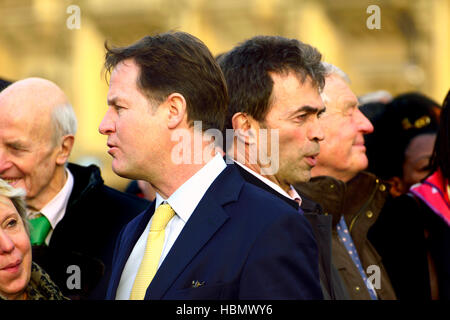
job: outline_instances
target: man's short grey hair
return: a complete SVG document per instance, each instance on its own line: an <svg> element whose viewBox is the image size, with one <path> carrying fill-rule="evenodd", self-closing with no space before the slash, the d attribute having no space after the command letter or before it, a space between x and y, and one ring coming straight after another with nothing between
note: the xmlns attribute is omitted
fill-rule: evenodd
<svg viewBox="0 0 450 320"><path fill-rule="evenodd" d="M322 62L323 67L324 65L325 71L325 77L332 75L336 75L340 77L349 84L351 84L351 81L349 77L343 70L336 66L326 62Z"/></svg>
<svg viewBox="0 0 450 320"><path fill-rule="evenodd" d="M29 236L29 228L27 216L25 197L26 193L24 189L15 188L2 179L0 177L0 196L2 196L10 199L18 212L24 224L26 232Z"/></svg>
<svg viewBox="0 0 450 320"><path fill-rule="evenodd" d="M53 137L54 141L54 145L58 144L60 140L63 136L71 134L71 135L75 135L77 128L77 121L75 113L71 104L69 103L65 103L54 108L52 114L52 121L54 129L54 133Z"/></svg>
<svg viewBox="0 0 450 320"><path fill-rule="evenodd" d="M377 90L379 91L370 92L359 97L358 98L360 104L362 105L372 103L378 103L376 102L386 103L390 102L393 98L392 94L385 90Z"/></svg>
<svg viewBox="0 0 450 320"><path fill-rule="evenodd" d="M329 63L325 62L321 62L323 66L325 69L325 78L332 75L335 75L343 79L346 83L351 84L350 78L349 77L345 72L338 67ZM321 93L322 100L326 103L330 101L330 100L323 90ZM326 84L326 79L325 82Z"/></svg>

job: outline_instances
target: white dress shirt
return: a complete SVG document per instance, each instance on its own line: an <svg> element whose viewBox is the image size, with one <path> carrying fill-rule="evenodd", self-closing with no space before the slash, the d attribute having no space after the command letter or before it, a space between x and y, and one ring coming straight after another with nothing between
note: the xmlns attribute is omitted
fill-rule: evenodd
<svg viewBox="0 0 450 320"><path fill-rule="evenodd" d="M188 220L207 190L221 172L226 168L226 164L221 155L217 153L214 158L176 190L167 200L156 192L155 209L165 201L172 207L175 212L175 216L169 221L165 229L165 237L161 256L159 261L158 268L159 268ZM117 289L116 300L128 300L145 251L149 230L153 217L152 217L134 247L126 263Z"/></svg>
<svg viewBox="0 0 450 320"><path fill-rule="evenodd" d="M50 223L51 228L44 242L48 245L50 241L53 231L57 225L62 219L64 217L69 199L73 189L74 181L73 175L71 173L66 167L65 169L67 176L66 182L63 187L53 199L49 202L41 209L39 213L46 217ZM34 213L28 212L28 218L33 218Z"/></svg>
<svg viewBox="0 0 450 320"><path fill-rule="evenodd" d="M299 199L299 204L301 204L302 200L300 196L297 191L296 191L292 185L290 186L291 192L292 192L294 196L293 197L290 195L278 185L270 180L261 175L235 160L234 161L235 163L260 180L279 193L288 198L292 200L297 201L296 199Z"/></svg>

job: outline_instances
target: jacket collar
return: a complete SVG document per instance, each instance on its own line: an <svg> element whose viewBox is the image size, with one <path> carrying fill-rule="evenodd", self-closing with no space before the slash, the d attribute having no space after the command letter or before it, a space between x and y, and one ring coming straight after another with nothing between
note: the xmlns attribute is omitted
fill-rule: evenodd
<svg viewBox="0 0 450 320"><path fill-rule="evenodd" d="M91 190L95 188L104 184L104 182L101 176L100 169L96 166L92 164L87 167L82 166L72 163L68 163L67 167L73 175L74 179L74 184L70 198L69 197L68 208L72 206L76 205L79 199L83 198L83 196Z"/></svg>
<svg viewBox="0 0 450 320"><path fill-rule="evenodd" d="M368 172L360 172L352 179L346 183L340 180L327 176L320 176L312 178L308 183L302 183L295 186L308 197L317 202L324 208L324 214L333 216L333 229L337 224L343 214L349 227L356 216L366 209L370 205L372 213L377 215L385 203L385 196L381 197L376 195L379 190L386 195L387 186L374 175Z"/></svg>
<svg viewBox="0 0 450 320"><path fill-rule="evenodd" d="M308 183L300 183L295 186L300 192L320 204L323 208L325 215L332 215L332 224L334 228L339 221L341 215L343 211L343 201L346 191L346 186L344 182L328 176L313 177Z"/></svg>

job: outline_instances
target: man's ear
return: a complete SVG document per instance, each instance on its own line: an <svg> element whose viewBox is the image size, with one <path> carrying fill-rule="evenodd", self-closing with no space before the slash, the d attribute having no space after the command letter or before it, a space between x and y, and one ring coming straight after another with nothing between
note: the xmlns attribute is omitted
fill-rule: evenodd
<svg viewBox="0 0 450 320"><path fill-rule="evenodd" d="M64 136L63 137L60 143L59 148L58 154L56 159L56 163L59 165L63 165L67 162L72 150L74 143L74 135L69 134Z"/></svg>
<svg viewBox="0 0 450 320"><path fill-rule="evenodd" d="M168 116L168 120L167 124L169 129L175 129L181 124L183 120L187 121L187 108L186 101L183 95L176 93L171 93L167 98L165 102L167 108Z"/></svg>
<svg viewBox="0 0 450 320"><path fill-rule="evenodd" d="M233 130L235 131L235 135L237 139L248 144L253 144L257 143L256 134L259 127L258 122L253 119L253 117L245 113L239 112L234 114L232 118L232 122Z"/></svg>
<svg viewBox="0 0 450 320"><path fill-rule="evenodd" d="M391 187L390 188L390 193L393 197L397 197L405 193L408 190L405 190L405 185L400 177L395 176L387 180Z"/></svg>

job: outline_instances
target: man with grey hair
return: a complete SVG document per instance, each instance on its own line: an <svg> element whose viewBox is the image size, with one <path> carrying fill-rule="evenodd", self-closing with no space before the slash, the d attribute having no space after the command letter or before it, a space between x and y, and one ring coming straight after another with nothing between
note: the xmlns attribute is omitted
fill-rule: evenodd
<svg viewBox="0 0 450 320"><path fill-rule="evenodd" d="M53 82L39 78L29 78L13 83L0 93L0 177L16 188L21 188L26 191L27 213L31 226L30 234L34 260L44 268L67 296L82 299L94 294L94 298L102 298L109 273L115 239L122 226L143 210L148 205L146 201L117 191L104 185L99 170L95 165L84 167L67 162L74 144L77 121L73 109L63 91Z"/></svg>
<svg viewBox="0 0 450 320"><path fill-rule="evenodd" d="M360 112L357 98L348 85L350 81L347 75L340 69L332 65L324 63L326 71L325 86L321 94L323 100L327 108L327 112L321 119L326 138L320 144L320 153L317 159L317 165L311 170L312 178L309 182L296 185L297 189L322 205L326 213L333 217L333 226L332 249L333 261L343 278L352 299L395 299L395 294L380 258L375 249L367 239L367 232L377 218L386 200L388 193L384 184L372 174L362 171L368 167L368 162L365 152L364 135L373 131L373 126L367 118Z"/></svg>

